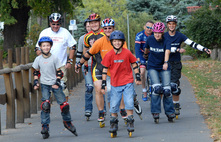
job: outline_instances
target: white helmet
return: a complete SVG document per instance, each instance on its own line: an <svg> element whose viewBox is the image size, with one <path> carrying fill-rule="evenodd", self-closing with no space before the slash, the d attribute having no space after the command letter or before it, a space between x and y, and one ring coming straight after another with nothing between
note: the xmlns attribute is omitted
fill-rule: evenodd
<svg viewBox="0 0 221 142"><path fill-rule="evenodd" d="M115 23L113 19L111 18L107 18L105 19L101 22L101 26L104 27L111 26L115 26Z"/></svg>
<svg viewBox="0 0 221 142"><path fill-rule="evenodd" d="M52 22L61 22L61 14L57 13L52 13L49 17L49 21Z"/></svg>
<svg viewBox="0 0 221 142"><path fill-rule="evenodd" d="M177 20L178 18L177 17L173 15L170 15L166 17L166 23L171 22L176 22L177 24Z"/></svg>

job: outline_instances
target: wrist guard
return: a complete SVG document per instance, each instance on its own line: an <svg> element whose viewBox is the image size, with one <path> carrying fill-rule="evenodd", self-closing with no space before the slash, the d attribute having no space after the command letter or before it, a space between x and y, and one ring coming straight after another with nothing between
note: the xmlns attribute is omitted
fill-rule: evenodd
<svg viewBox="0 0 221 142"><path fill-rule="evenodd" d="M136 73L135 76L137 81L141 81L140 74L141 73Z"/></svg>
<svg viewBox="0 0 221 142"><path fill-rule="evenodd" d="M60 86L61 86L61 79L57 78L55 84L55 85Z"/></svg>
<svg viewBox="0 0 221 142"><path fill-rule="evenodd" d="M77 69L82 68L80 67L84 64L82 63L80 63L80 60L77 64L76 62L77 68Z"/></svg>
<svg viewBox="0 0 221 142"><path fill-rule="evenodd" d="M33 82L33 87L38 85L36 84L39 84L38 79L35 79Z"/></svg>
<svg viewBox="0 0 221 142"><path fill-rule="evenodd" d="M106 80L102 80L102 84L101 89L104 89L105 91L106 84Z"/></svg>
<svg viewBox="0 0 221 142"><path fill-rule="evenodd" d="M88 72L88 65L84 65L84 71L87 72Z"/></svg>

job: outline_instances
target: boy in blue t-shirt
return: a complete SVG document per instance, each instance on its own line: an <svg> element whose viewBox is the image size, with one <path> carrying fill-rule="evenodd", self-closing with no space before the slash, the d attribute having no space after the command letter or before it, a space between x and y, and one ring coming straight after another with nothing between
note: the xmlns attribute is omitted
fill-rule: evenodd
<svg viewBox="0 0 221 142"><path fill-rule="evenodd" d="M42 128L41 133L43 137L43 139L47 139L50 135L49 134L50 112L50 98L51 94L50 91L52 90L53 94L54 94L58 104L60 105L61 113L63 119L64 127L68 129L70 131L75 135L77 136L76 128L74 126L71 122L71 117L69 109L69 105L66 101L65 95L62 90L61 82L62 76L63 78L63 73L60 68L62 65L56 56L52 55L50 52L53 42L51 38L49 37L42 37L39 41L38 43L40 47L42 54L37 57L34 61L32 66L35 70L33 74L34 74L34 84L33 86L36 91L39 87L41 85L42 98L40 99L42 100L41 107L41 120ZM40 85L38 79L40 75Z"/></svg>

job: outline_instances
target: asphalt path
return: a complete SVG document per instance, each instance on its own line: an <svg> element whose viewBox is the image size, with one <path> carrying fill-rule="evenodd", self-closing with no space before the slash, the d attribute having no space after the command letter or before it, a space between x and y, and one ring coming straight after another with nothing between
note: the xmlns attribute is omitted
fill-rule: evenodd
<svg viewBox="0 0 221 142"><path fill-rule="evenodd" d="M213 142L213 140L210 136L210 131L204 121L203 117L200 113L200 108L196 103L196 99L193 93L193 90L189 82L186 77L182 77L181 82L181 87L182 91L181 98L181 114L178 119L173 123L168 122L163 110L160 116L159 124L155 124L150 111L150 102L143 102L141 98L141 86L135 86L136 91L138 95L138 99L142 108L143 112L142 116L144 120L140 120L137 114L134 114L135 122L135 132L132 133L132 137L130 139L123 120L119 117L119 125L118 134L116 138L111 138L109 132L108 132L110 124L109 123L109 111L105 121L106 125L104 128L100 128L97 121L98 113L94 98L93 105L94 103L94 109L90 121L86 121L84 114L84 80L76 86L72 94L70 97L69 101L71 108L70 110L72 115L73 123L76 126L78 135L77 137L72 134L64 128L61 117L59 105L55 102L53 102L51 109L50 137L45 141L49 142L74 141L89 142L93 141L102 142L116 141L115 142L121 141L134 142ZM5 129L5 105L0 105L1 112L2 130L2 135L0 135L0 142L22 142L26 141L35 142L44 141L41 136L40 111L36 114L32 114L31 118L25 119L25 123L16 123L16 129ZM0 93L1 93L3 86L1 82L4 82L1 75L0 78Z"/></svg>

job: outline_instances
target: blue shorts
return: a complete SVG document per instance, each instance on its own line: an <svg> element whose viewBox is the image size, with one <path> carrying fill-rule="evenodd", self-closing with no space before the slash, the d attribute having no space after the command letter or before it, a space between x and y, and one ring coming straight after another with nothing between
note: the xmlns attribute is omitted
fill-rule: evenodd
<svg viewBox="0 0 221 142"><path fill-rule="evenodd" d="M119 111L120 104L122 97L122 93L123 95L125 105L125 109L128 110L133 110L134 106L134 84L132 83L131 83L121 86L116 87L112 86L111 87L110 104L110 113L118 113Z"/></svg>

